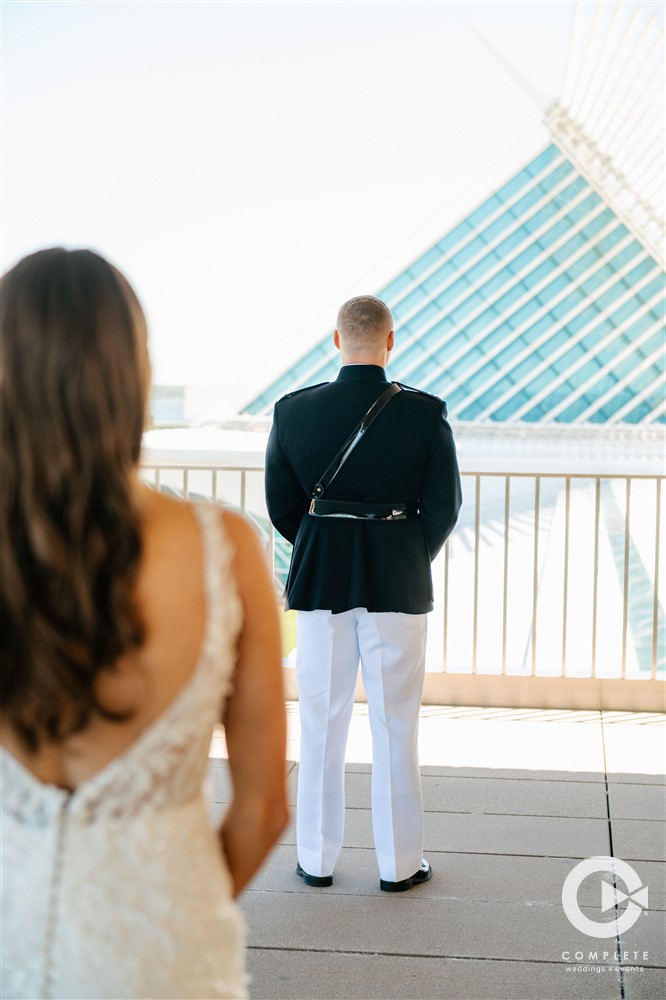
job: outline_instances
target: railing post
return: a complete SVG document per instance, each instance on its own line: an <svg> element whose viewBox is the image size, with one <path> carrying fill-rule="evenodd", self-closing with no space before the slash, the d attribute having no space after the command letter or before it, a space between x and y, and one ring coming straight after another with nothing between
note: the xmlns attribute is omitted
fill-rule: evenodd
<svg viewBox="0 0 666 1000"><path fill-rule="evenodd" d="M600 512L601 490L601 480L598 476L595 481L595 508L594 531L594 552L593 575L593 595L592 628L591 673L591 678L596 678L596 658L597 636L598 598L599 541Z"/></svg>
<svg viewBox="0 0 666 1000"><path fill-rule="evenodd" d="M657 478L656 487L656 513L655 536L655 555L653 601L652 644L651 679L656 679L657 667L658 633L659 605L658 593L659 583L660 555L660 531L661 509L661 480Z"/></svg>
<svg viewBox="0 0 666 1000"><path fill-rule="evenodd" d="M538 579L538 569L539 547L538 543L539 527L540 501L540 476L536 475L535 480L534 536L533 577L532 627L531 642L531 675L536 677L537 630Z"/></svg>
<svg viewBox="0 0 666 1000"><path fill-rule="evenodd" d="M271 572L274 578L275 572L275 528L269 520L268 539L268 552L269 564L271 568Z"/></svg>
<svg viewBox="0 0 666 1000"><path fill-rule="evenodd" d="M628 610L629 578L630 532L631 477L626 477L625 506L624 564L623 581L623 612L622 635L622 655L621 678L626 680L627 652Z"/></svg>
<svg viewBox="0 0 666 1000"><path fill-rule="evenodd" d="M565 483L565 530L564 553L563 586L563 609L562 632L562 649L561 672L562 677L566 676L567 619L568 599L569 548L570 516L571 477L567 477Z"/></svg>
<svg viewBox="0 0 666 1000"><path fill-rule="evenodd" d="M443 629L443 672L447 673L448 635L448 609L449 587L449 572L450 550L450 539L447 539L444 549L444 588Z"/></svg>
<svg viewBox="0 0 666 1000"><path fill-rule="evenodd" d="M479 554L480 532L480 493L481 477L477 473L475 487L475 526L474 549L474 593L473 616L473 643L472 666L472 673L476 675L477 669L477 645L478 623L478 596L479 574Z"/></svg>
<svg viewBox="0 0 666 1000"><path fill-rule="evenodd" d="M246 514L246 510L247 504L246 505L247 474L244 468L241 472L241 481L240 502L241 510L244 516Z"/></svg>
<svg viewBox="0 0 666 1000"><path fill-rule="evenodd" d="M504 520L504 550L503 573L503 606L502 629L502 655L501 672L505 676L507 667L506 658L507 634L508 608L508 581L509 547L510 503L510 483L511 477L506 474L505 481Z"/></svg>

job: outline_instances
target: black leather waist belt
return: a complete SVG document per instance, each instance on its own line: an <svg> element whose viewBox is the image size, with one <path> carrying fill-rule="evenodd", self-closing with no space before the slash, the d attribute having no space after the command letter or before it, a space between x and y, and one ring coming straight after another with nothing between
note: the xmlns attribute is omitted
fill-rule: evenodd
<svg viewBox="0 0 666 1000"><path fill-rule="evenodd" d="M330 516L383 521L395 521L418 517L418 508L416 503L376 503L370 504L344 501L312 499L310 505L308 513L315 516L322 517Z"/></svg>

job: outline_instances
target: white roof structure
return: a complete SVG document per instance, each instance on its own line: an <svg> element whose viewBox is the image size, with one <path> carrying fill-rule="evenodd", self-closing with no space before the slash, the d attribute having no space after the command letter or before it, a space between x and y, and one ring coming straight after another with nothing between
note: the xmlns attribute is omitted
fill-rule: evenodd
<svg viewBox="0 0 666 1000"><path fill-rule="evenodd" d="M569 59L561 98L545 117L557 145L571 158L627 226L640 237L662 268L666 265L664 237L666 217L665 146L666 94L664 70L664 32L656 15L620 2L587 3L576 0Z"/></svg>
<svg viewBox="0 0 666 1000"><path fill-rule="evenodd" d="M561 98L552 105L489 45L484 42L541 109L553 140L526 163L518 163L512 176L376 293L390 306L396 323L396 345L391 364L391 377L445 397L456 424L493 425L663 425L666 421L664 382L664 38L658 18L619 2L576 3L570 54ZM245 407L248 414L269 414L276 399L289 391L335 378L340 358L327 334Z"/></svg>

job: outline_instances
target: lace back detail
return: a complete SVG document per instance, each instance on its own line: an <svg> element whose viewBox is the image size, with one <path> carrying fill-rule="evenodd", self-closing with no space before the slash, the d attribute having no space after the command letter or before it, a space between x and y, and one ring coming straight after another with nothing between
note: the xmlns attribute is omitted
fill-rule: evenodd
<svg viewBox="0 0 666 1000"><path fill-rule="evenodd" d="M189 679L171 704L124 752L73 792L41 783L7 751L1 751L3 858L3 927L0 968L4 996L19 998L93 997L129 1000L138 997L202 997L241 1000L247 996L243 954L244 934L242 918L232 899L232 885L217 832L211 827L203 791L210 737L232 683L242 611L232 569L233 551L218 507L194 506L202 531L206 617L199 658Z"/></svg>
<svg viewBox="0 0 666 1000"><path fill-rule="evenodd" d="M233 548L223 526L220 508L196 503L193 507L201 526L203 545L206 603L206 620L198 662L190 678L164 712L123 752L91 779L81 784L73 793L39 782L6 751L2 751L3 810L18 820L34 826L48 825L59 815L66 801L69 819L90 823L106 818L132 817L147 809L158 809L181 804L201 793L205 775L208 748L214 726L220 719L224 703L232 684L236 658L236 644L242 621L242 609L232 569Z"/></svg>

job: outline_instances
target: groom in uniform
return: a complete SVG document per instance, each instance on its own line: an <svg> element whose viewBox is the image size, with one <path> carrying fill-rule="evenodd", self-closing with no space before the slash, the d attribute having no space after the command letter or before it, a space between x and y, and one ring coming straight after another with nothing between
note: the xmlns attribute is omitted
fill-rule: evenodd
<svg viewBox="0 0 666 1000"><path fill-rule="evenodd" d="M433 607L431 564L456 523L461 500L459 470L445 403L436 396L402 385L353 449L323 499L313 499L313 491L338 451L374 403L390 386L384 371L394 344L393 318L386 304L370 295L348 300L339 311L333 341L341 353L342 366L336 380L289 393L277 402L266 457L266 495L270 517L277 530L294 545L286 591L288 607L297 610L297 679L300 705L301 745L297 803L297 872L310 886L330 886L342 844L344 821L344 758L359 663L367 696L373 746L372 819L381 890L402 891L431 878L432 868L423 857L423 814L417 740L425 663L426 615Z"/></svg>

